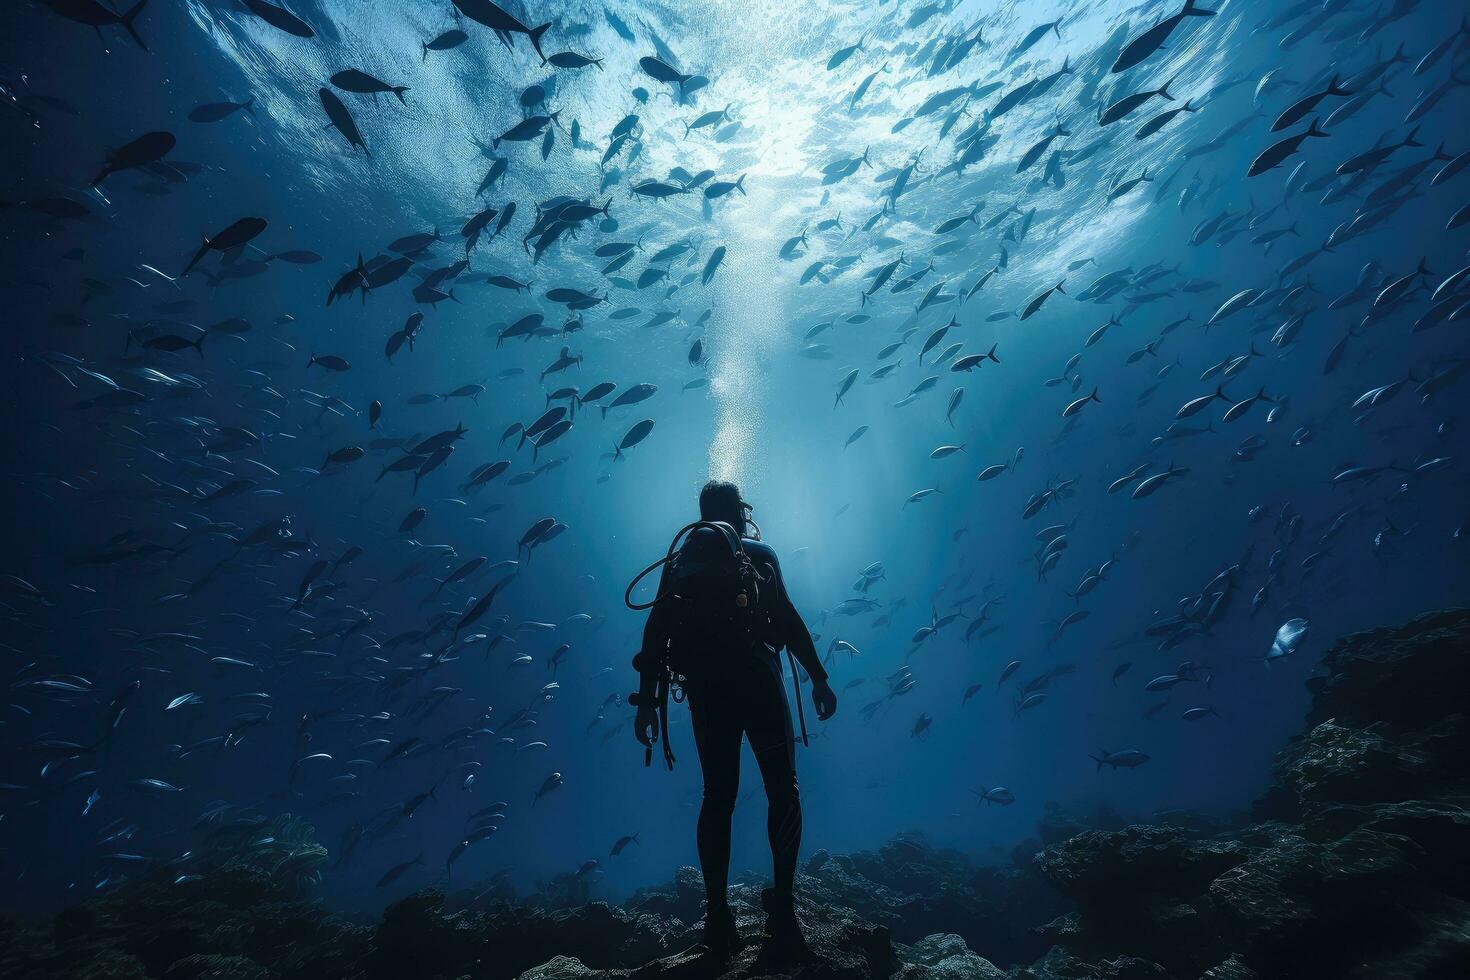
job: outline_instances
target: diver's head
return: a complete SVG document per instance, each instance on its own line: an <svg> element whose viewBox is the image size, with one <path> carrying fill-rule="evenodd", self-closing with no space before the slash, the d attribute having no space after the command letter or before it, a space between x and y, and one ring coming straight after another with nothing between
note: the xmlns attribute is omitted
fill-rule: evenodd
<svg viewBox="0 0 1470 980"><path fill-rule="evenodd" d="M738 486L730 481L710 480L702 487L699 498L700 520L729 523L741 536L749 536L753 526L749 519L751 506L742 500Z"/></svg>

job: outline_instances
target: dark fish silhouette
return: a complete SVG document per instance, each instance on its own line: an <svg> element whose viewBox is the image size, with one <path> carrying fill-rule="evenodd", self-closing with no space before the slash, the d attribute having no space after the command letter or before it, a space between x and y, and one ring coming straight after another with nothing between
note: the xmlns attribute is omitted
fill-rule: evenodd
<svg viewBox="0 0 1470 980"><path fill-rule="evenodd" d="M241 0L247 9L262 20L282 31L300 38L313 38L315 33L309 25L283 8L265 0Z"/></svg>
<svg viewBox="0 0 1470 980"><path fill-rule="evenodd" d="M1107 106L1099 116L1099 125L1107 125L1125 117L1156 96L1172 102L1173 97L1168 93L1169 81L1158 89L1148 90L1131 94Z"/></svg>
<svg viewBox="0 0 1470 980"><path fill-rule="evenodd" d="M1180 12L1161 21L1138 37L1131 41L1123 48L1110 70L1113 73L1121 72L1138 64L1160 49L1169 36L1186 17L1210 17L1215 15L1215 11L1195 7L1195 0L1185 0L1185 6Z"/></svg>
<svg viewBox="0 0 1470 980"><path fill-rule="evenodd" d="M1317 120L1313 119L1308 129L1302 133L1281 140L1269 147L1256 157L1250 165L1247 172L1248 177L1258 176L1278 166L1286 159L1297 152L1302 142L1309 137L1325 138L1331 135L1319 129Z"/></svg>
<svg viewBox="0 0 1470 980"><path fill-rule="evenodd" d="M634 425L629 430L615 447L614 459L620 459L624 451L642 442L651 432L655 424L654 419L644 419Z"/></svg>
<svg viewBox="0 0 1470 980"><path fill-rule="evenodd" d="M542 36L552 25L547 23L534 28L529 27L490 0L453 0L454 6L468 18L490 28L507 48L511 46L511 35L516 33L525 34L540 58L545 59L540 44Z"/></svg>
<svg viewBox="0 0 1470 980"><path fill-rule="evenodd" d="M122 14L115 12L96 0L41 0L44 5L58 15L74 22L95 28L114 25L123 27L143 51L149 49L136 29L136 21L150 0L141 0Z"/></svg>
<svg viewBox="0 0 1470 980"><path fill-rule="evenodd" d="M428 51L445 51L454 49L464 43L469 38L463 31L456 29L451 29L439 35L433 39L423 44L423 60L426 62Z"/></svg>
<svg viewBox="0 0 1470 980"><path fill-rule="evenodd" d="M181 274L180 278L186 277L199 261L210 251L228 252L244 245L260 234L267 225L266 219L255 217L246 217L238 220L213 236L205 238L198 250Z"/></svg>
<svg viewBox="0 0 1470 980"><path fill-rule="evenodd" d="M148 133L121 147L109 154L103 168L92 182L92 186L96 187L111 174L124 170L146 167L159 161L176 146L176 138L172 133L164 131Z"/></svg>
<svg viewBox="0 0 1470 980"><path fill-rule="evenodd" d="M202 104L190 111L188 118L191 122L204 123L220 121L232 115L241 110L254 114L253 106L254 98L242 103L225 102Z"/></svg>
<svg viewBox="0 0 1470 980"><path fill-rule="evenodd" d="M357 69L346 69L331 76L330 80L333 85L345 91L361 94L371 94L390 93L396 96L402 104L406 104L402 94L408 90L408 86L394 86Z"/></svg>
<svg viewBox="0 0 1470 980"><path fill-rule="evenodd" d="M651 56L646 56L639 59L639 65L645 73L659 81L682 86L694 76L682 73L657 57Z"/></svg>
<svg viewBox="0 0 1470 980"><path fill-rule="evenodd" d="M1286 129L1308 115L1324 99L1331 96L1342 97L1351 96L1351 92L1339 86L1339 76L1334 74L1324 90L1307 96L1292 104L1278 116L1271 128L1272 133Z"/></svg>
<svg viewBox="0 0 1470 980"><path fill-rule="evenodd" d="M366 155L371 156L352 117L340 99L326 87L322 87L319 92L321 102L330 120L330 126L334 127L347 139L354 150L360 148Z"/></svg>

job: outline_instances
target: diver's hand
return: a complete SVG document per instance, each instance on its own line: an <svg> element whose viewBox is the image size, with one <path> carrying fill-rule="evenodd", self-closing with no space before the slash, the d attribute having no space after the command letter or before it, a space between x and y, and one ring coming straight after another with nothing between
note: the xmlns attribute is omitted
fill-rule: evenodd
<svg viewBox="0 0 1470 980"><path fill-rule="evenodd" d="M653 708L640 706L637 710L634 722L634 731L635 737L640 744L647 748L651 748L657 738L658 728L658 719L657 714Z"/></svg>
<svg viewBox="0 0 1470 980"><path fill-rule="evenodd" d="M832 717L837 709L837 696L826 680L814 680L812 694L813 703L816 710L818 719L824 721Z"/></svg>

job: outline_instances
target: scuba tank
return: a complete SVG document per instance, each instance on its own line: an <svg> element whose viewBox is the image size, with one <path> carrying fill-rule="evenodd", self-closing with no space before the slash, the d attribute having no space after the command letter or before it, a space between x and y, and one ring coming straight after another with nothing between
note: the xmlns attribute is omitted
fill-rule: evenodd
<svg viewBox="0 0 1470 980"><path fill-rule="evenodd" d="M643 675L652 672L655 679L653 705L658 715L658 737L663 740L665 762L671 770L675 761L668 740L667 717L669 699L682 702L688 678L698 676L708 657L742 647L751 650L763 645L774 652L780 646L769 642L773 629L770 617L770 588L777 583L774 568L764 577L745 550L740 534L729 523L698 520L684 526L674 536L665 555L641 571L625 589L625 606L637 612L659 606L669 623L662 649L639 652L633 659L633 668ZM666 565L659 593L649 602L636 603L631 596L638 583L659 567ZM686 547L690 535L701 529L715 532L724 546L698 552ZM795 662L789 653L804 745L807 739ZM637 691L628 697L630 705L641 706ZM645 765L651 765L652 746L645 751Z"/></svg>

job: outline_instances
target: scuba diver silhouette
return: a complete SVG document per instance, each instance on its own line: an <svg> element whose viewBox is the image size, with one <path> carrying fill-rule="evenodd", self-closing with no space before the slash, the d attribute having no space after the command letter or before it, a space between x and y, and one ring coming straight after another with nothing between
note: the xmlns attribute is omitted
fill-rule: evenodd
<svg viewBox="0 0 1470 980"><path fill-rule="evenodd" d="M706 891L704 945L710 956L724 960L742 945L727 895L732 819L738 791L741 738L747 737L758 764L768 802L767 826L774 867L774 887L762 892L770 952L779 957L800 957L808 952L795 911L793 887L802 828L802 815L795 768L795 737L784 690L779 653L783 646L813 680L812 700L821 721L834 715L838 703L806 626L788 596L775 552L759 540L759 530L733 482L709 481L699 495L700 520L680 530L664 558L650 566L630 584L624 600L633 609L650 609L640 653L633 661L640 674L634 730L650 764L653 744L662 738L666 763L673 768L667 729L668 701L686 695L705 788L697 825L697 845ZM633 587L660 564L664 566L655 600L640 605L630 600ZM807 737L794 661L793 679L804 744Z"/></svg>

